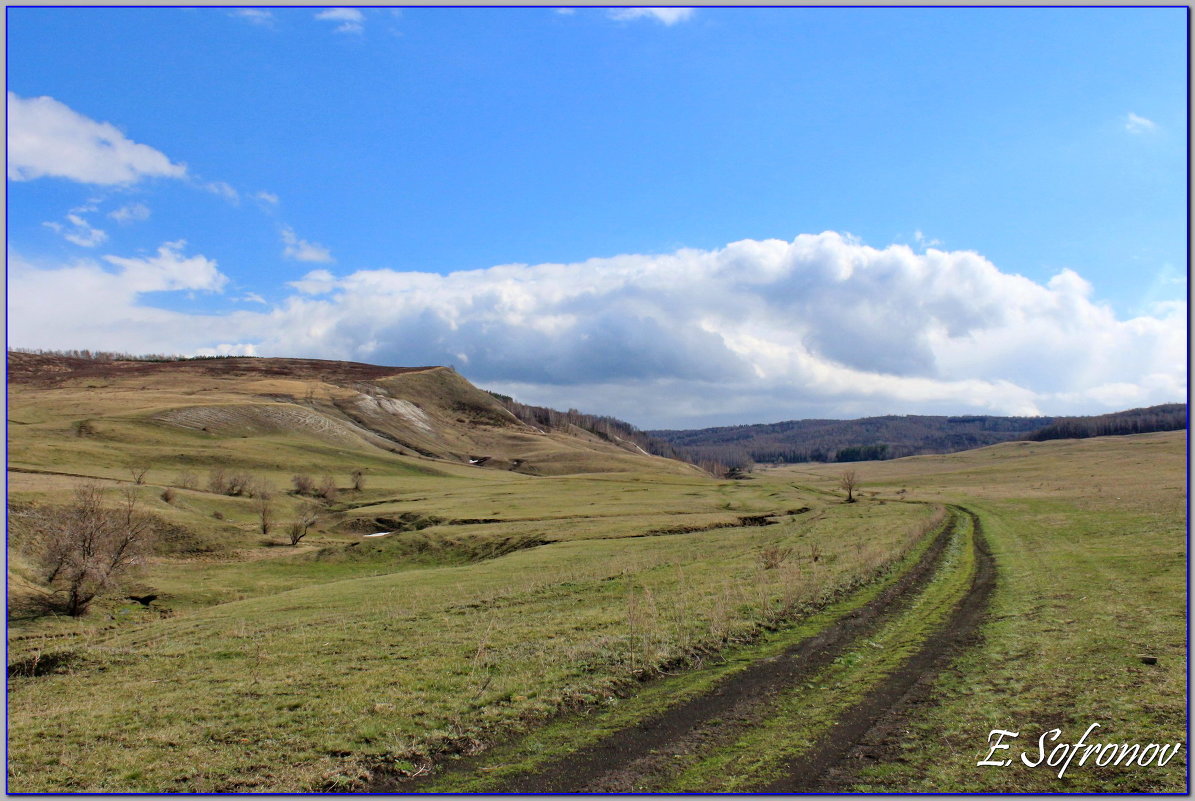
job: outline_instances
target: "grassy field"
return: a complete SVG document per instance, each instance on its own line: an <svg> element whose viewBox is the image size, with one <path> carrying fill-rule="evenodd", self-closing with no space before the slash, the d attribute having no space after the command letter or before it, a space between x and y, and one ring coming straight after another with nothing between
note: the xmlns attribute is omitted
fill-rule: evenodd
<svg viewBox="0 0 1195 801"><path fill-rule="evenodd" d="M1045 443L1011 443L977 451L868 464L862 469L867 487L882 492L903 489L918 497L965 503L981 514L999 569L999 579L981 644L965 653L939 680L932 691L935 701L912 718L909 734L892 760L874 769L857 788L878 791L1174 792L1185 790L1186 746L1166 767L1072 766L1061 779L1045 765L1029 768L1019 758L1020 752L1037 762L1040 734L1061 727L1061 743L1073 743L1093 723L1101 723L1088 742L1186 743L1186 555L1185 432ZM1008 767L976 766L988 754L988 731L1000 728L1021 733L1004 756L1014 760ZM832 487L833 470L792 467L774 471L810 487ZM1140 655L1157 656L1157 664L1143 664Z"/></svg>
<svg viewBox="0 0 1195 801"><path fill-rule="evenodd" d="M360 397L386 398L414 424L398 382L383 378L383 394L352 385L199 374L179 383L141 374L10 387L10 513L64 501L82 480L134 490L163 533L153 555L124 590L160 596L149 608L113 596L79 619L39 612L35 536L18 530L9 547L9 791L360 791L376 772L417 773L476 754L434 778L433 789L483 789L701 694L851 615L903 575L925 553L948 505L977 514L999 576L980 638L932 678L932 702L915 706L883 762L844 780L849 788L887 790L1182 790L1186 751L1164 768L1073 767L1063 780L1047 769L979 767L991 728L1022 731L1025 750L1056 725L1072 738L1097 721L1100 740L1170 742L1185 737L1185 440L1182 433L1006 445L958 454L854 465L863 483L860 503L843 504L836 465L770 467L743 481L717 481L679 464L633 454L586 435L538 434L498 421L492 407L444 374L413 373L402 379L409 401L445 427L436 458L416 458L395 444L406 428L375 429L337 414ZM812 679L780 693L750 724L687 751L651 779L654 789L735 790L763 788L908 660L965 593L974 570L970 523L958 527L933 579ZM277 518L285 522L307 501L288 491L292 474L332 475L340 493L320 503L321 522L296 548L258 530L256 499L205 491L204 480L213 465L247 472L272 489ZM505 470L469 465L479 447ZM350 471L365 470L366 487L352 491ZM140 486L129 469L149 468Z"/></svg>

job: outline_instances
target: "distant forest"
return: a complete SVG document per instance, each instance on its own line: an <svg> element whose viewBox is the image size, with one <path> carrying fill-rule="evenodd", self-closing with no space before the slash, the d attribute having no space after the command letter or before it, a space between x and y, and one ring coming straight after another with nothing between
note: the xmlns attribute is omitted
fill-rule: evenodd
<svg viewBox="0 0 1195 801"><path fill-rule="evenodd" d="M893 459L912 455L955 452L1015 440L1041 441L1051 439L1131 434L1187 428L1187 408L1185 404L1167 404L1102 415L1086 417L917 416L888 416L848 420L798 420L775 423L688 430L654 430L645 432L647 436L673 446L675 457L696 463L722 465L726 472L745 471L754 463L838 462Z"/></svg>
<svg viewBox="0 0 1195 801"><path fill-rule="evenodd" d="M1058 418L1048 425L1028 435L1025 439L1036 441L1069 438L1085 438L1098 436L1123 435L1185 429L1187 425L1187 406L1183 404L1164 404L1155 406L1096 416Z"/></svg>

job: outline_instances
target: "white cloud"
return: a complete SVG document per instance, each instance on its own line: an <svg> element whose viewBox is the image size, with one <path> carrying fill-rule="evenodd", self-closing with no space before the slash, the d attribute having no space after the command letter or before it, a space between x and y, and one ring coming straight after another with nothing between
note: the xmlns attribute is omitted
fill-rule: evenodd
<svg viewBox="0 0 1195 801"><path fill-rule="evenodd" d="M164 154L149 146L132 141L113 125L94 121L50 97L22 98L9 91L7 97L8 131L8 179L18 181L31 180L45 176L59 177L91 184L130 184L146 177L183 178L187 172L184 165L172 163Z"/></svg>
<svg viewBox="0 0 1195 801"><path fill-rule="evenodd" d="M279 202L279 198L276 194L263 190L262 190L254 194L254 198L270 206L276 206Z"/></svg>
<svg viewBox="0 0 1195 801"><path fill-rule="evenodd" d="M1125 129L1132 134L1144 134L1152 132L1157 129L1157 125L1154 121L1131 112L1126 115L1125 122Z"/></svg>
<svg viewBox="0 0 1195 801"><path fill-rule="evenodd" d="M240 200L239 192L233 187L227 183L222 181L213 181L201 184L202 188L207 191L222 197L235 205L239 204Z"/></svg>
<svg viewBox="0 0 1195 801"><path fill-rule="evenodd" d="M121 224L130 224L134 222L144 221L150 217L151 212L148 206L143 203L136 202L124 205L106 215Z"/></svg>
<svg viewBox="0 0 1195 801"><path fill-rule="evenodd" d="M918 246L924 249L927 248L940 246L944 243L936 238L930 238L925 236L922 231L918 230L914 234L914 239Z"/></svg>
<svg viewBox="0 0 1195 801"><path fill-rule="evenodd" d="M568 16L575 15L577 9L570 7L561 7L554 9L556 14Z"/></svg>
<svg viewBox="0 0 1195 801"><path fill-rule="evenodd" d="M1123 320L1093 298L1093 288L1074 271L1064 271L1044 284L1003 272L973 251L918 253L904 244L875 249L831 231L792 240L738 241L716 251L682 250L666 255L626 255L571 264L506 265L445 275L375 269L341 275L318 269L291 284L295 294L263 311L174 318L158 338L205 348L254 345L260 354L367 360L392 365L455 364L477 383L530 402L616 414L644 427L681 427L813 417L901 413L1079 414L1184 399L1186 384L1186 303L1174 302L1151 314ZM17 346L48 347L38 336L63 337L63 330L16 324L12 341ZM29 298L27 277L14 283L13 298ZM62 279L52 294L74 294L75 283ZM69 347L104 347L76 335ZM150 336L134 350L161 350ZM127 326L114 316L109 326L123 333ZM61 323L67 331L90 322Z"/></svg>
<svg viewBox="0 0 1195 801"><path fill-rule="evenodd" d="M626 21L638 19L653 19L665 25L670 26L689 19L694 14L694 8L688 7L632 7L624 8L610 9L609 18L620 21Z"/></svg>
<svg viewBox="0 0 1195 801"><path fill-rule="evenodd" d="M184 257L182 251L186 244L184 240L164 243L159 248L155 257L132 258L107 255L103 257L105 261L121 269L119 275L123 287L134 294L156 291L192 290L221 291L228 279L217 268L217 263L202 256Z"/></svg>
<svg viewBox="0 0 1195 801"><path fill-rule="evenodd" d="M87 347L134 352L166 352L189 353L214 341L220 341L237 330L237 315L205 316L164 310L142 305L138 297L145 292L188 290L221 291L227 279L218 270L215 262L202 256L185 257L182 252L185 242L164 243L154 256L134 258L102 257L113 270L90 258L66 264L35 264L10 250L9 255L10 302L8 310L12 342L43 343L34 347L61 348Z"/></svg>
<svg viewBox="0 0 1195 801"><path fill-rule="evenodd" d="M332 291L336 286L336 279L329 271L321 269L309 272L299 281L288 282L287 285L306 295L314 295L325 294Z"/></svg>
<svg viewBox="0 0 1195 801"><path fill-rule="evenodd" d="M43 225L58 233L66 240L82 247L95 247L107 241L108 237L107 232L93 227L82 215L93 212L97 210L94 205L85 205L71 210L66 216L69 227L57 222L44 222Z"/></svg>
<svg viewBox="0 0 1195 801"><path fill-rule="evenodd" d="M268 305L267 301L258 293L248 292L235 300L239 302L243 302L254 303L264 305Z"/></svg>
<svg viewBox="0 0 1195 801"><path fill-rule="evenodd" d="M251 23L267 27L272 27L275 21L274 14L270 11L253 8L235 9L231 15Z"/></svg>
<svg viewBox="0 0 1195 801"><path fill-rule="evenodd" d="M364 29L364 16L360 10L353 8L336 7L328 9L315 15L315 19L320 20L341 23L335 28L335 32L361 34Z"/></svg>
<svg viewBox="0 0 1195 801"><path fill-rule="evenodd" d="M321 245L298 238L292 228L286 226L280 231L284 247L283 257L299 261L310 262L330 262L334 261L329 250Z"/></svg>

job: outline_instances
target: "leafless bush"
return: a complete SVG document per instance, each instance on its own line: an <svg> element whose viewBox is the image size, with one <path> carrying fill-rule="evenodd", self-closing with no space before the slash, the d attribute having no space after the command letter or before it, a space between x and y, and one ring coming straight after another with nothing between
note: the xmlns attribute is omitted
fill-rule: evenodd
<svg viewBox="0 0 1195 801"><path fill-rule="evenodd" d="M274 487L265 480L254 476L246 490L246 494L252 498L270 500L274 494Z"/></svg>
<svg viewBox="0 0 1195 801"><path fill-rule="evenodd" d="M133 481L137 485L143 485L145 481L145 477L149 468L145 466L135 466L129 468Z"/></svg>
<svg viewBox="0 0 1195 801"><path fill-rule="evenodd" d="M256 505L260 531L263 536L268 536L273 526L273 510L271 500L269 494L258 494Z"/></svg>
<svg viewBox="0 0 1195 801"><path fill-rule="evenodd" d="M228 482L227 472L223 466L217 466L210 469L207 482L208 490L213 493L224 494L226 490Z"/></svg>
<svg viewBox="0 0 1195 801"><path fill-rule="evenodd" d="M225 489L225 494L236 497L249 494L249 490L255 481L251 474L243 472L239 472L233 474L228 477Z"/></svg>
<svg viewBox="0 0 1195 801"><path fill-rule="evenodd" d="M839 487L847 492L847 496L846 503L853 503L857 500L854 497L854 491L858 486L859 482L856 469L847 469L841 474L839 482Z"/></svg>
<svg viewBox="0 0 1195 801"><path fill-rule="evenodd" d="M335 502L339 494L339 490L334 479L331 475L327 475L322 478L317 494L330 503Z"/></svg>
<svg viewBox="0 0 1195 801"><path fill-rule="evenodd" d="M317 523L319 515L319 509L311 505L305 505L300 509L298 518L288 526L287 530L291 546L297 546L302 539L308 534L310 529Z"/></svg>
<svg viewBox="0 0 1195 801"><path fill-rule="evenodd" d="M117 587L121 578L140 563L148 547L152 532L151 519L138 508L136 494L130 487L113 508L106 506L104 491L96 484L85 484L77 488L73 500L68 506L42 509L33 514L32 523L38 533L39 550L36 561L44 571L45 581L62 600L62 610L73 617L85 614L94 598Z"/></svg>
<svg viewBox="0 0 1195 801"><path fill-rule="evenodd" d="M176 496L174 488L166 487L161 494L161 498L164 502L169 503L173 503Z"/></svg>
<svg viewBox="0 0 1195 801"><path fill-rule="evenodd" d="M315 481L310 475L304 474L297 474L292 477L292 482L295 488L295 492L300 495L313 495L315 492Z"/></svg>
<svg viewBox="0 0 1195 801"><path fill-rule="evenodd" d="M792 548L783 548L777 545L770 545L763 548L760 554L760 562L762 567L766 570L778 568L792 553Z"/></svg>
<svg viewBox="0 0 1195 801"><path fill-rule="evenodd" d="M364 489L365 483L365 475L364 471L360 469L352 470L351 477L353 490L359 492Z"/></svg>
<svg viewBox="0 0 1195 801"><path fill-rule="evenodd" d="M194 490L198 485L198 480L194 473L189 470L185 470L177 477L177 485L183 489Z"/></svg>

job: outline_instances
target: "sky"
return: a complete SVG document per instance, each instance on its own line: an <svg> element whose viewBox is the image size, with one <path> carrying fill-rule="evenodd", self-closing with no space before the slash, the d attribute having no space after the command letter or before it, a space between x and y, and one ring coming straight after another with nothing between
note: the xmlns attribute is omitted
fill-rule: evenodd
<svg viewBox="0 0 1195 801"><path fill-rule="evenodd" d="M478 385L533 403L616 416L648 429L890 414L1089 414L1185 399L1187 383L1187 8L238 8L7 8L7 331L9 347L332 358L402 366L447 363Z"/></svg>

